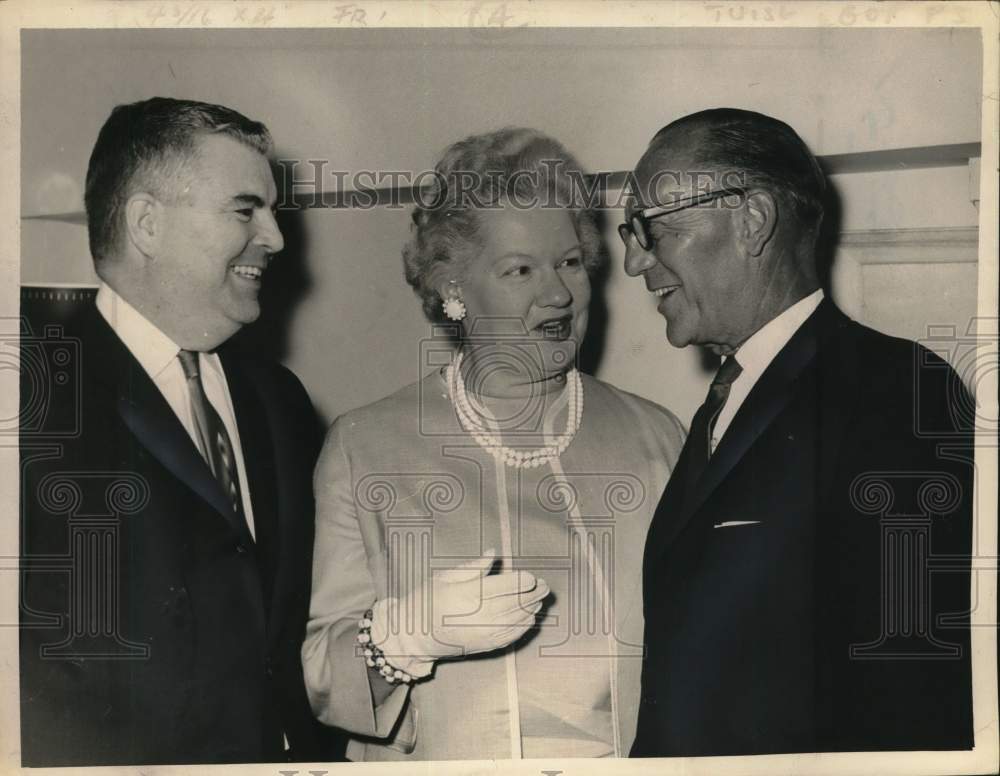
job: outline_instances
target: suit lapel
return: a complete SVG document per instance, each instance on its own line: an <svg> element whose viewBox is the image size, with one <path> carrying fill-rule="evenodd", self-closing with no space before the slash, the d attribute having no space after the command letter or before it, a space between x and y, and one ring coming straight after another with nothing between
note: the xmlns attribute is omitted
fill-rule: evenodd
<svg viewBox="0 0 1000 776"><path fill-rule="evenodd" d="M683 508L684 488L687 467L690 459L690 447L685 443L658 504L651 523L645 547L643 576L644 580L652 579L650 566L673 541L685 524L674 518L680 516Z"/></svg>
<svg viewBox="0 0 1000 776"><path fill-rule="evenodd" d="M765 371L741 406L712 456L690 499L686 501L684 513L687 518L698 509L725 478L796 393L796 380L816 354L816 339L807 332L805 336L793 338Z"/></svg>
<svg viewBox="0 0 1000 776"><path fill-rule="evenodd" d="M655 540L650 559L656 557L678 537L695 514L796 394L798 378L814 359L822 343L831 331L850 322L828 299L824 299L814 312L796 332L763 373L739 409L690 496L683 494L681 465L686 465L687 445L670 480L657 511L665 514L654 523L660 523L659 529L650 535L651 542Z"/></svg>
<svg viewBox="0 0 1000 776"><path fill-rule="evenodd" d="M207 502L229 522L229 514L232 510L212 473L184 429L159 392L147 378L148 385L144 385L142 380L138 379L118 397L118 407L119 413L126 425L149 452L175 476Z"/></svg>
<svg viewBox="0 0 1000 776"><path fill-rule="evenodd" d="M115 396L119 416L143 447L178 479L214 508L230 525L232 510L220 486L192 440L155 384L95 308L89 308L84 315L84 325L89 349L85 353L84 367L94 369L93 377Z"/></svg>

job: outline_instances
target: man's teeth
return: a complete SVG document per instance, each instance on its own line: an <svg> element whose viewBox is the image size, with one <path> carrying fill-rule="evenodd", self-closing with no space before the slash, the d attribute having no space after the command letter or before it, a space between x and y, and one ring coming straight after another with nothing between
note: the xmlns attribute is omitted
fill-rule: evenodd
<svg viewBox="0 0 1000 776"><path fill-rule="evenodd" d="M239 276L250 279L258 279L263 275L263 270L259 267L240 265L232 267L232 271Z"/></svg>
<svg viewBox="0 0 1000 776"><path fill-rule="evenodd" d="M662 288L656 289L652 292L658 297L662 297L669 293L677 288L677 286L668 286Z"/></svg>

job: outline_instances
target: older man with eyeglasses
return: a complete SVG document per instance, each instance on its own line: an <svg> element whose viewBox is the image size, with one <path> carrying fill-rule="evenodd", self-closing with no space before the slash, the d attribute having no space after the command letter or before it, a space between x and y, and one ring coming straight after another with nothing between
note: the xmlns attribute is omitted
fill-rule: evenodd
<svg viewBox="0 0 1000 776"><path fill-rule="evenodd" d="M969 621L969 568L972 516L972 428L955 408L973 406L959 379L943 361L913 342L892 338L852 322L824 295L815 263L825 200L825 178L809 150L788 124L745 110L713 109L675 120L654 137L634 172L635 189L619 231L626 246L625 271L644 280L667 324L666 335L675 347L704 346L723 358L650 526L644 557L645 658L637 736L631 756L741 755L815 751L970 749L973 744ZM952 559L950 573L930 573L937 557ZM942 429L942 437L918 433L918 428Z"/></svg>

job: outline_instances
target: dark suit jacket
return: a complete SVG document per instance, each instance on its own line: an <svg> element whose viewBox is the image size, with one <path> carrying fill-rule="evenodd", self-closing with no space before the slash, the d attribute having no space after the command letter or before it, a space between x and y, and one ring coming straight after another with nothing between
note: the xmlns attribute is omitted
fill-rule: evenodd
<svg viewBox="0 0 1000 776"><path fill-rule="evenodd" d="M968 749L973 745L968 617L969 603L972 484L970 419L971 399L945 362L912 342L888 337L852 322L825 300L771 363L737 413L691 495L682 494L686 453L682 453L651 526L644 556L645 659L635 756L685 756L864 750ZM715 527L729 521L760 521L752 525Z"/></svg>
<svg viewBox="0 0 1000 776"><path fill-rule="evenodd" d="M280 366L254 362L223 347L220 352L235 411L252 499L256 538L253 542L244 523L233 521L220 487L158 389L91 304L58 332L22 339L21 516L23 567L21 591L21 693L22 761L26 766L284 761L283 730L297 759L331 759L332 733L314 721L306 698L299 655L308 610L314 511L311 482L320 431L311 403L297 378Z"/></svg>

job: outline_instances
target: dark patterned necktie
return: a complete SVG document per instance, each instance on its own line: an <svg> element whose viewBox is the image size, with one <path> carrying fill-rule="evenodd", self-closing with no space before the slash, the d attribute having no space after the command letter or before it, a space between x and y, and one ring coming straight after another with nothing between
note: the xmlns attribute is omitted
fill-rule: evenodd
<svg viewBox="0 0 1000 776"><path fill-rule="evenodd" d="M694 491L694 487L707 466L711 451L711 437L716 421L728 398L732 384L742 372L742 368L732 355L724 360L711 384L705 401L697 411L692 421L687 445L689 449L685 481L685 494L689 497Z"/></svg>
<svg viewBox="0 0 1000 776"><path fill-rule="evenodd" d="M230 438L220 417L205 395L200 375L198 356L196 352L181 350L178 355L186 378L194 423L200 444L201 452L230 502L234 513L244 520L235 455Z"/></svg>

